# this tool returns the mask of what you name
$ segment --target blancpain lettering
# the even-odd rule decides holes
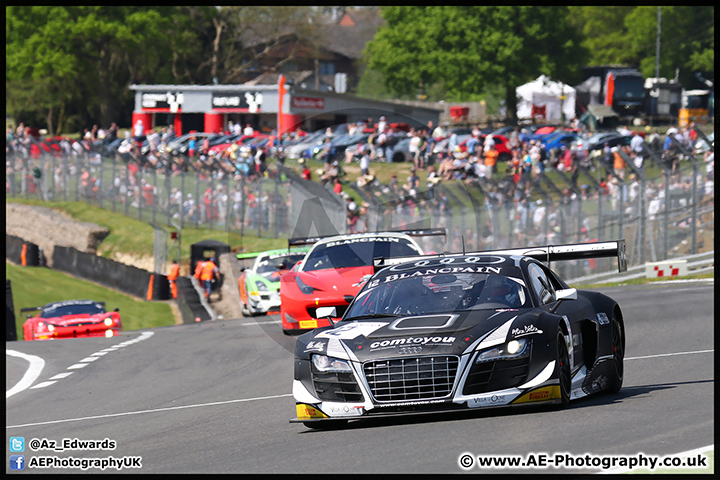
[[[341,240],[334,242],[330,242],[324,245],[327,247],[330,247],[339,245],[343,245],[355,243],[378,242],[392,242],[397,243],[401,240],[398,238],[392,238],[370,237],[365,237],[363,238],[357,238],[353,239]]]
[[[459,266],[455,267],[447,267],[422,270],[409,273],[392,274],[372,281],[368,286],[368,288],[372,288],[382,283],[387,283],[410,278],[421,277],[432,275],[443,274],[466,273],[486,273],[501,274],[501,267],[477,266]]]
[[[374,342],[370,344],[370,348],[390,347],[394,346],[407,345],[449,344],[455,342],[455,337],[445,337],[437,336],[435,337],[414,337],[404,338]]]

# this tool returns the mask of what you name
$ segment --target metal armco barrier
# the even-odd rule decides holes
[[[76,277],[86,279],[140,298],[146,298],[152,284],[151,300],[166,300],[170,298],[167,276],[140,269],[136,267],[127,265],[89,253],[79,251],[71,247],[56,246],[53,255],[53,261],[54,269],[66,272]],[[154,274],[154,279],[151,285],[150,279]]]

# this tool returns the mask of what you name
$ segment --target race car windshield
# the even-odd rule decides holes
[[[68,315],[80,315],[85,314],[94,315],[100,313],[104,313],[105,309],[95,304],[79,304],[77,305],[66,305],[51,307],[43,310],[40,315],[41,318],[50,318]]]
[[[292,268],[294,264],[303,259],[305,255],[304,251],[303,253],[297,253],[279,256],[267,257],[258,264],[256,271],[257,274],[267,279],[271,279],[274,274],[278,272],[277,265],[283,263],[284,263],[287,269]]]
[[[311,271],[352,267],[358,267],[372,265],[373,258],[382,257],[396,257],[417,255],[421,253],[413,244],[402,238],[382,239],[365,238],[358,240],[342,240],[318,246],[309,255],[302,268],[303,271]]]
[[[471,310],[522,308],[530,307],[530,298],[523,281],[518,278],[499,275],[479,273],[460,273],[452,274],[419,275],[409,278],[396,279],[398,275],[388,275],[374,280],[358,296],[343,319],[347,321],[357,317],[366,317],[382,315],[394,316],[401,315],[426,315]]]

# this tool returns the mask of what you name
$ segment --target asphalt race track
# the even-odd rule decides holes
[[[316,431],[287,421],[296,415],[291,390],[294,337],[282,335],[278,317],[245,318],[175,326],[126,333],[119,337],[6,343],[6,451],[10,457],[10,437],[24,437],[25,470],[67,473],[82,472],[67,468],[29,468],[45,457],[85,459],[114,457],[138,468],[121,470],[130,473],[486,473],[520,473],[599,472],[599,468],[480,469],[476,464],[464,470],[458,461],[463,454],[528,457],[528,453],[586,455],[668,455],[714,444],[714,335],[713,282],[601,289],[618,300],[625,315],[627,338],[624,388],[617,394],[593,396],[574,402],[564,410],[535,407],[377,419],[351,423],[342,430]],[[79,450],[79,441],[108,439],[116,444],[112,450]],[[86,472],[115,473],[119,470],[109,467],[104,470],[89,468]],[[32,451],[32,439],[40,440],[41,451]],[[68,450],[51,450],[63,446],[63,439],[68,439]]]

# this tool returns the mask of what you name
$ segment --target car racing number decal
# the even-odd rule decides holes
[[[349,324],[340,326],[330,330],[323,331],[316,336],[316,338],[322,338],[350,340],[356,338],[361,335],[367,336],[376,330],[387,325],[387,322],[354,322]]]
[[[324,351],[327,345],[327,342],[319,341],[315,340],[310,342],[306,345],[304,352],[316,352],[320,353]]]

